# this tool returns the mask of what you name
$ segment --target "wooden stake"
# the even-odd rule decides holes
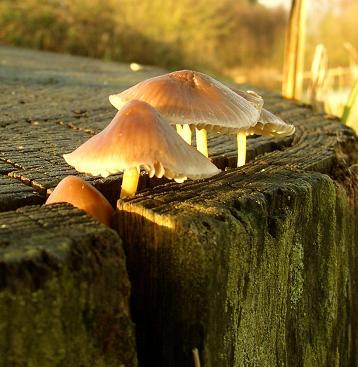
[[[302,83],[304,67],[304,50],[305,28],[305,16],[306,0],[292,0],[292,4],[286,38],[284,60],[283,80],[282,85],[282,93],[284,97],[292,99],[300,99],[302,92]]]

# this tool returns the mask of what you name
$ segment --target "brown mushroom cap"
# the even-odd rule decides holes
[[[74,176],[67,176],[58,184],[46,201],[45,205],[62,202],[66,202],[85,211],[88,214],[96,219],[100,222],[109,226],[111,223],[111,219],[114,212],[113,208],[104,196],[97,190],[94,187],[78,177]]]
[[[207,75],[199,72],[187,70],[183,70],[148,79],[116,95],[111,95],[109,98],[112,105],[119,109],[126,103],[131,100],[136,99],[144,101],[148,103],[158,110],[171,124],[188,124],[193,128],[204,129],[221,132],[232,133],[236,133],[241,130],[246,130],[255,125],[258,120],[260,113],[257,108],[244,98],[238,95],[229,88],[218,81]]]
[[[256,93],[252,91],[236,91],[236,93],[243,97],[261,111],[260,117],[256,125],[252,127],[248,130],[248,135],[253,134],[268,136],[287,136],[292,135],[295,131],[294,125],[288,124],[280,118],[262,107],[264,102],[261,96]]]
[[[150,177],[156,176],[160,177],[165,176],[180,182],[187,178],[196,179],[212,176],[220,172],[218,168],[194,148],[185,142],[152,106],[142,101],[133,100],[121,108],[108,126],[101,132],[91,138],[72,153],[64,155],[65,160],[79,171],[94,175],[101,175],[105,177],[132,168],[143,169],[149,173]]]

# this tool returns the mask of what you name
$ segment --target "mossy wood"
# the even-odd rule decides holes
[[[134,327],[129,315],[129,294],[130,286],[127,275],[124,255],[119,237],[115,232],[91,219],[83,212],[69,205],[58,204],[44,207],[31,206],[15,211],[0,213],[0,367],[36,366],[43,367],[70,366],[124,366],[132,367],[137,366],[136,357]]]
[[[263,95],[267,108],[297,127],[294,137],[278,138],[253,137],[247,140],[247,165],[236,170],[236,137],[208,134],[209,155],[220,168],[228,170],[209,180],[179,184],[141,176],[139,185],[140,193],[133,199],[120,201],[116,224],[125,246],[132,291],[131,306],[137,332],[138,356],[140,366],[194,366],[192,348],[198,348],[202,367],[277,366],[357,366],[357,282],[357,227],[357,139],[351,129],[304,106],[285,100],[274,94],[254,89]],[[118,237],[73,209],[60,206],[42,209],[38,206],[0,214],[9,230],[1,227],[4,253],[35,239],[43,250],[32,252],[37,268],[17,267],[20,272],[12,272],[7,260],[1,264],[16,286],[15,291],[26,289],[21,297],[12,300],[17,317],[10,317],[11,307],[0,325],[10,325],[9,320],[23,324],[26,342],[21,343],[14,355],[34,358],[38,367],[50,365],[36,359],[40,349],[51,358],[72,358],[72,338],[84,365],[110,366],[111,348],[124,340],[121,331],[131,338],[132,328],[121,330],[112,303],[119,297],[117,277],[124,272]],[[132,73],[127,66],[74,57],[0,47],[2,86],[0,90],[3,112],[0,117],[0,211],[6,211],[27,205],[44,203],[47,194],[65,175],[78,174],[62,159],[62,154],[70,152],[109,123],[116,111],[108,103],[107,96],[126,88],[140,80],[162,73],[159,69],[145,68],[143,72]],[[46,286],[39,315],[49,315],[44,322],[62,332],[44,338],[42,321],[21,315],[36,315],[29,293],[41,286]],[[121,175],[104,179],[87,177],[114,204],[118,197]],[[94,294],[102,293],[84,305],[82,289],[74,282],[80,282]],[[107,317],[105,323],[101,317],[88,319],[87,314],[100,309]],[[22,330],[7,327],[5,332],[13,334],[16,341],[21,340]],[[62,239],[68,244],[66,256],[57,258]],[[96,322],[105,328],[97,334],[87,322]],[[70,308],[75,325],[69,324],[65,314]],[[7,339],[0,341],[0,349],[13,346]],[[43,349],[36,346],[44,340],[51,345]],[[12,287],[1,287],[4,292],[10,292]],[[87,363],[88,355],[97,356]],[[29,235],[20,236],[20,228]],[[69,340],[63,336],[71,330]],[[54,353],[53,343],[60,346]],[[27,261],[25,251],[20,258]],[[111,337],[102,339],[107,331]]]
[[[337,122],[318,116],[292,120],[298,127],[291,147],[262,155],[242,168],[229,170],[209,180],[157,187],[118,203],[117,226],[126,250],[130,278],[133,286],[132,309],[137,328],[139,358],[142,365],[171,366],[191,366],[193,362],[192,350],[198,347],[202,363],[205,367],[228,366],[355,366],[357,362],[357,303],[358,258],[357,253],[358,229],[358,188],[353,163],[357,161],[357,140],[352,133]]]

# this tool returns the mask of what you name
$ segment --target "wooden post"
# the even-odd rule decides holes
[[[304,50],[305,28],[305,16],[306,0],[293,0],[292,3],[288,27],[286,35],[286,39],[284,59],[284,64],[282,88],[282,95],[287,98],[294,99],[300,99],[302,95],[302,85],[304,66]]]
[[[135,332],[129,313],[129,302],[130,288],[121,240],[115,232],[89,217],[82,211],[67,204],[53,204],[44,206],[28,206],[17,210],[0,213],[0,366],[97,366],[116,367],[120,366],[137,367]]]
[[[114,227],[120,232],[126,251],[126,261],[131,283],[131,313],[127,310],[129,290],[119,238],[114,231],[95,223],[82,212],[67,206],[28,207],[0,214],[0,366],[24,365],[23,361],[34,366],[136,366],[134,341],[130,316],[135,320],[139,366],[173,367],[194,366],[194,351],[197,365],[206,366],[305,366],[316,365],[355,366],[358,339],[357,258],[357,189],[355,171],[358,141],[352,130],[335,119],[328,119],[303,106],[263,91],[267,108],[280,114],[296,126],[296,135],[282,138],[260,137],[247,139],[247,165],[236,169],[237,151],[235,138],[212,133],[209,143],[212,161],[225,171],[213,178],[176,184],[160,179],[141,178],[138,195],[119,201]],[[0,102],[6,113],[0,115],[0,211],[45,201],[46,190],[51,190],[65,175],[74,174],[61,155],[72,150],[108,124],[114,113],[105,98],[115,86],[119,88],[150,76],[145,70],[139,74],[105,63],[63,55],[0,47],[1,59],[6,60],[0,91]],[[118,198],[120,175],[104,178],[87,178],[109,198]],[[44,103],[44,97],[60,103]],[[106,87],[102,80],[111,80],[111,85]],[[26,103],[19,103],[20,94]],[[36,60],[26,66],[26,60]],[[82,76],[76,85],[76,75]]]

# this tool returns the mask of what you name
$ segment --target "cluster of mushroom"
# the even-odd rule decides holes
[[[67,163],[75,167],[77,171],[96,176],[100,175],[104,177],[120,172],[124,172],[120,197],[123,198],[135,194],[141,170],[150,176],[165,177],[182,183],[186,178],[197,179],[213,176],[221,171],[208,159],[207,131],[237,135],[238,151],[237,167],[244,165],[246,158],[246,136],[252,134],[271,136],[276,135],[286,136],[294,133],[295,128],[263,108],[263,98],[254,92],[236,92],[209,76],[195,71],[183,70],[148,79],[118,94],[109,96],[110,103],[119,110],[108,126],[98,134],[92,137],[73,152],[64,156]],[[191,134],[195,130],[197,150],[191,146]],[[57,194],[56,201],[72,202],[65,196],[61,197]],[[60,190],[55,190],[46,203],[55,202],[51,197]],[[87,184],[83,183],[79,184],[83,192]],[[86,192],[93,192],[94,188],[90,189],[86,188]],[[70,185],[75,186],[73,177]],[[97,205],[100,193],[95,201]],[[104,212],[108,212],[106,203]],[[59,186],[64,185],[62,180]],[[171,125],[176,125],[176,130]]]

